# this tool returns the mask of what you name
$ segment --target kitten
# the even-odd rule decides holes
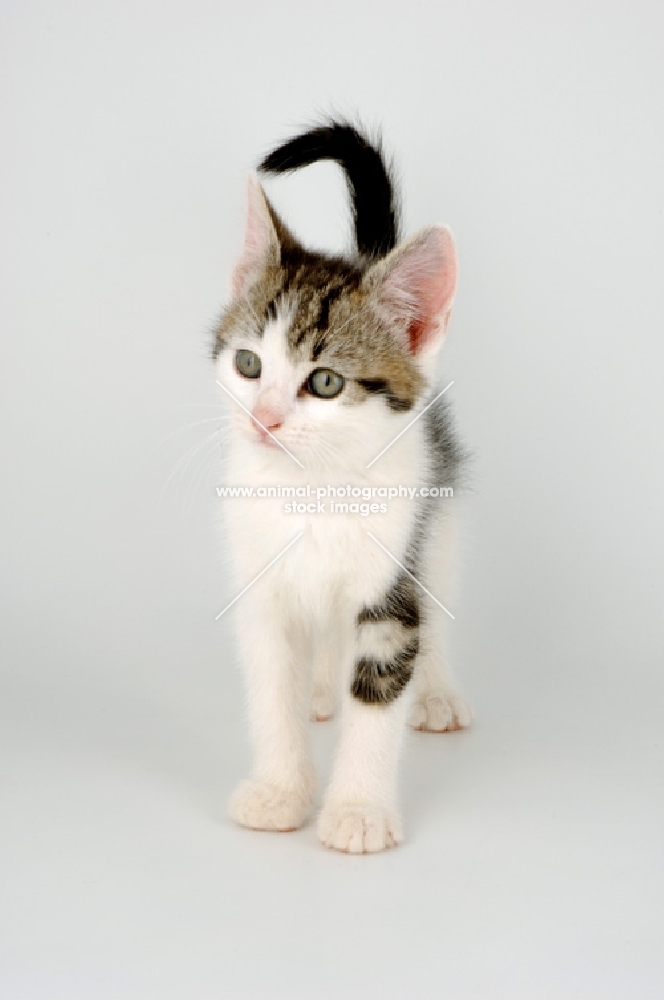
[[[455,529],[454,500],[396,497],[361,512],[357,503],[345,513],[320,512],[310,498],[298,507],[281,497],[254,496],[225,501],[226,530],[238,592],[247,588],[235,605],[238,641],[244,663],[254,763],[252,778],[239,784],[230,801],[231,816],[242,825],[261,830],[295,830],[306,820],[313,803],[315,780],[308,739],[308,716],[328,719],[341,695],[341,740],[318,822],[318,836],[326,846],[353,853],[379,851],[403,839],[397,803],[397,769],[407,716],[417,729],[441,731],[466,727],[472,718],[469,707],[453,686],[444,658],[444,635]],[[249,180],[245,246],[233,273],[231,298],[216,331],[214,352],[218,379],[235,417],[227,468],[229,483],[256,488],[331,485],[339,487],[455,486],[462,459],[441,397],[404,431],[439,390],[431,388],[435,356],[446,332],[457,284],[457,257],[452,233],[445,226],[427,227],[400,245],[394,185],[380,148],[345,122],[330,121],[293,139],[268,155],[258,169],[278,175],[328,158],[345,170],[354,220],[356,249],[349,257],[327,256],[304,249],[272,208],[254,174]]]

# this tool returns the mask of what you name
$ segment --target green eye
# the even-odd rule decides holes
[[[336,396],[341,392],[344,387],[345,382],[343,377],[330,369],[320,368],[315,370],[310,374],[307,385],[310,392],[314,395],[324,398],[331,398]]]
[[[245,349],[241,349],[236,352],[235,363],[237,371],[244,377],[254,379],[259,377],[261,373],[261,359],[254,353]]]

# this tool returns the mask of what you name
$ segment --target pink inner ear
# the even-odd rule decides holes
[[[394,259],[385,276],[381,291],[381,299],[396,320],[405,324],[411,353],[417,355],[444,333],[450,314],[456,289],[458,268],[455,244],[450,230],[442,226],[427,230],[394,253]]]
[[[250,174],[247,189],[248,197],[243,252],[235,266],[231,280],[231,288],[234,298],[244,295],[265,262],[270,251],[278,242],[264,194],[255,174]]]

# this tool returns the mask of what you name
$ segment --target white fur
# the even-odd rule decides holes
[[[231,814],[240,824],[259,829],[291,830],[303,824],[313,803],[314,781],[307,730],[309,711],[323,719],[331,714],[341,678],[342,730],[335,766],[318,825],[319,837],[325,845],[348,852],[375,851],[399,842],[402,836],[397,804],[397,768],[406,716],[414,697],[415,723],[431,730],[468,722],[468,713],[450,683],[432,646],[416,666],[415,686],[387,706],[366,705],[350,696],[351,670],[358,654],[393,650],[401,626],[369,624],[357,629],[354,621],[360,608],[380,601],[394,578],[395,565],[367,534],[367,528],[396,557],[401,559],[412,530],[416,504],[405,498],[390,499],[386,514],[286,514],[283,498],[244,498],[225,500],[226,531],[238,593],[301,531],[304,535],[241,597],[236,606],[239,642],[245,669],[254,762],[252,778],[238,787],[231,801]],[[257,406],[261,394],[273,393],[286,415],[277,436],[302,463],[303,470],[280,448],[261,442],[249,416],[230,402],[237,428],[228,453],[227,482],[243,486],[297,486],[321,482],[352,486],[427,485],[427,455],[420,420],[369,469],[365,467],[412,418],[412,413],[394,414],[379,397],[358,406],[343,406],[340,399],[323,400],[297,393],[312,365],[293,366],[286,355],[285,339],[290,306],[287,302],[261,338],[239,330],[233,343],[219,354],[218,379],[249,411]],[[257,381],[241,378],[232,362],[237,348],[254,349],[262,358],[263,374]],[[440,712],[440,699],[448,708]]]
[[[367,705],[348,696],[344,704],[341,738],[333,772],[318,823],[318,836],[326,846],[350,853],[374,852],[399,843],[403,836],[397,805],[397,770],[408,706],[407,696],[403,695],[387,706]]]

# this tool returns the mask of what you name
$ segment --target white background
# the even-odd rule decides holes
[[[662,407],[664,230],[664,7],[654,2],[294,2],[4,2],[0,12],[1,126],[2,535],[3,547],[0,995],[9,1000],[280,998],[639,999],[663,997]],[[320,849],[312,825],[288,837],[242,832],[225,819],[226,797],[249,763],[230,616],[213,620],[232,594],[216,549],[214,477],[205,467],[214,438],[165,484],[178,459],[216,425],[179,429],[215,412],[193,406],[215,400],[208,339],[241,238],[245,174],[268,149],[315,115],[336,108],[382,128],[404,179],[406,230],[446,220],[459,238],[462,281],[443,366],[465,441],[474,453],[464,576],[453,628],[456,670],[478,716],[473,730],[450,736],[410,735],[402,772],[407,844],[379,857],[349,859]],[[332,165],[321,165],[268,188],[295,230],[311,244],[341,248],[349,236],[343,187]],[[328,772],[334,734],[331,723],[313,735],[322,776]]]

